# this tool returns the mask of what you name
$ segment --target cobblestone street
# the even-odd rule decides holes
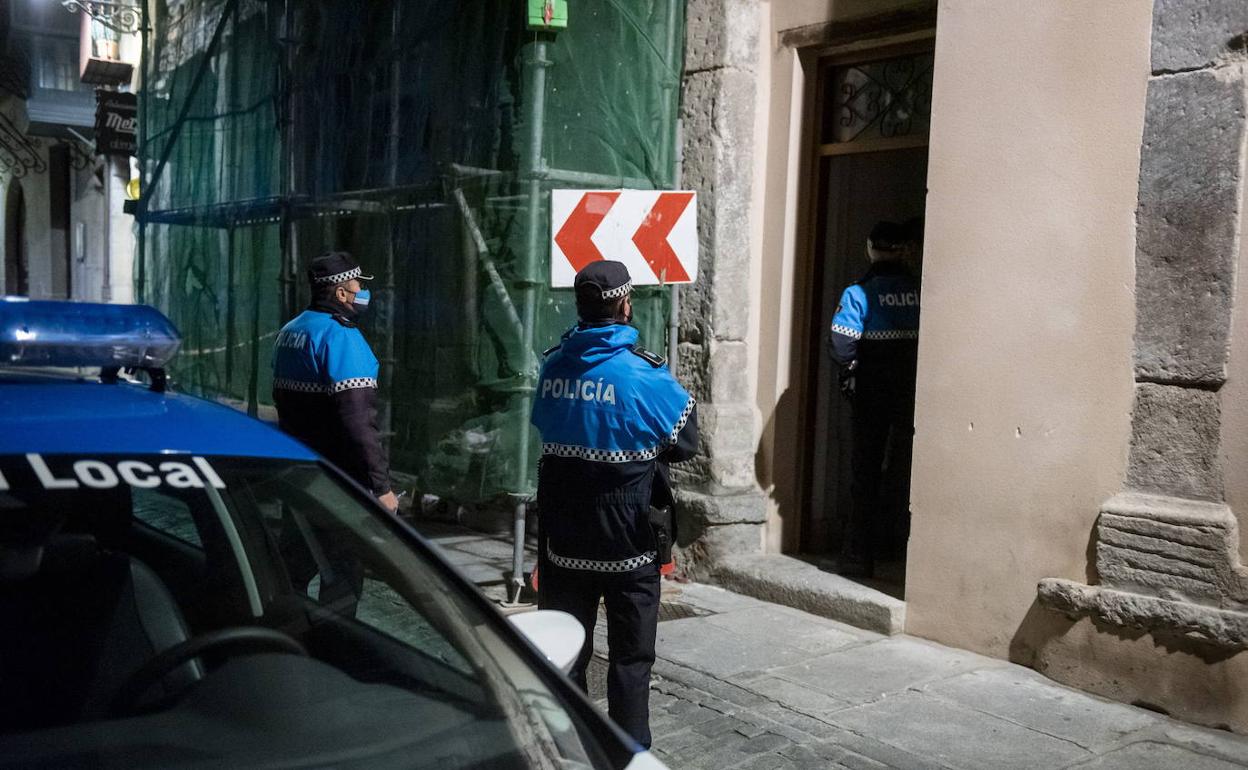
[[[1183,723],[1156,713],[1103,699],[1059,685],[1029,669],[906,636],[884,636],[707,585],[667,581],[664,590],[651,697],[654,752],[672,768],[773,770],[783,768],[946,768],[1098,768],[1217,770],[1248,766],[1248,738]],[[504,540],[439,525],[420,525],[436,544],[490,593],[500,593],[497,577],[508,568],[510,547]],[[605,709],[606,634],[601,621],[595,635],[596,656],[590,671],[591,694]]]

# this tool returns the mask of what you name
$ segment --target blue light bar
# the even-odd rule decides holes
[[[180,336],[171,322],[156,309],[143,305],[117,305],[60,301],[32,301],[21,298],[5,297],[0,300],[0,366],[109,367],[160,369],[175,354],[180,344]]]

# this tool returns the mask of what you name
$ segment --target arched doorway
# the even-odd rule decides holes
[[[13,179],[8,186],[5,198],[5,246],[4,257],[5,295],[24,296],[29,293],[28,276],[28,259],[25,228],[26,208],[23,190],[19,182]]]

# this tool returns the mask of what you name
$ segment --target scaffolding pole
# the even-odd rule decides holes
[[[545,165],[542,155],[543,134],[545,117],[545,85],[546,69],[551,63],[547,58],[547,41],[539,34],[533,42],[530,55],[525,61],[527,89],[530,95],[527,156],[522,173],[527,175],[528,208],[526,226],[526,246],[520,278],[522,335],[521,354],[526,365],[522,374],[524,386],[520,399],[516,479],[516,490],[524,489],[528,476],[529,448],[531,429],[529,417],[537,372],[531,362],[536,319],[538,253],[544,245],[542,211],[542,175]],[[510,603],[518,604],[523,588],[524,545],[527,501],[519,497],[513,511],[513,558],[509,598]]]

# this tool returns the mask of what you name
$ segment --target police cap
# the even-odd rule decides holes
[[[632,288],[631,277],[626,266],[622,262],[610,260],[600,260],[591,263],[577,273],[574,280],[574,286],[577,296],[602,300],[616,299],[628,295]]]
[[[313,259],[307,272],[310,283],[315,287],[332,285],[345,282],[353,279],[362,280],[372,280],[373,276],[363,274],[360,265],[350,253],[343,251],[335,251],[323,254]]]
[[[910,239],[907,228],[895,222],[889,221],[880,221],[872,229],[869,235],[869,241],[872,247],[880,251],[898,251]]]

